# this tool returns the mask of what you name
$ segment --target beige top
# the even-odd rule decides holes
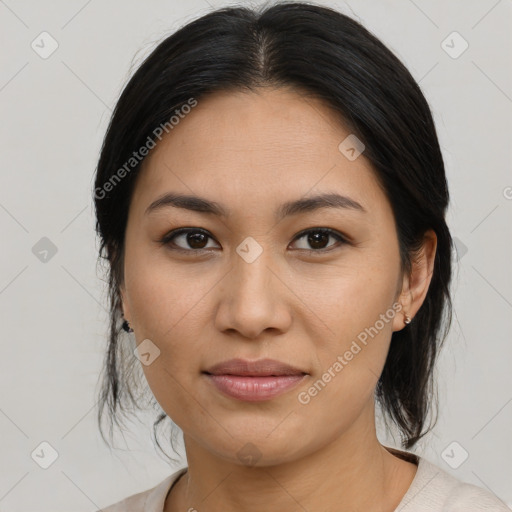
[[[416,474],[409,488],[394,512],[510,512],[509,508],[493,494],[477,486],[462,482],[424,458],[413,454],[392,449],[385,447],[390,451],[418,465]],[[177,471],[152,488],[126,498],[97,512],[163,512],[166,498],[173,485],[189,468],[185,467]]]

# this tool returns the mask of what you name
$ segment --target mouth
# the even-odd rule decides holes
[[[245,376],[225,374],[226,375],[215,375],[204,372],[207,378],[223,395],[240,400],[253,402],[260,401],[269,400],[291,390],[307,377],[307,374],[294,375],[264,376]]]
[[[268,359],[253,361],[238,359],[233,359],[213,366],[206,371],[201,372],[211,384],[225,396],[251,402],[269,400],[291,390],[306,378],[310,374],[298,368],[279,361]]]
[[[308,375],[304,372],[282,373],[271,373],[266,371],[258,372],[250,372],[252,371],[246,372],[242,371],[234,372],[220,372],[212,373],[204,371],[203,373],[207,375],[219,376],[220,375],[232,376],[261,378],[264,377],[278,377],[297,376]]]
[[[303,370],[280,361],[271,359],[262,359],[253,361],[237,358],[218,363],[207,369],[204,373],[211,375],[226,375],[250,377],[270,377],[293,376],[302,376],[308,373]]]

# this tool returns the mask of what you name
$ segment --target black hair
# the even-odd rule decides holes
[[[443,160],[430,108],[417,83],[403,64],[384,44],[357,21],[330,8],[302,2],[285,2],[258,8],[240,7],[221,8],[190,22],[162,41],[142,63],[124,88],[115,107],[103,143],[95,177],[96,230],[101,240],[99,257],[108,263],[108,288],[110,307],[110,328],[99,401],[98,421],[102,432],[101,421],[105,408],[109,415],[111,436],[113,423],[133,407],[140,408],[133,392],[141,384],[132,372],[136,358],[124,349],[119,287],[123,280],[124,239],[128,212],[136,177],[143,161],[131,161],[133,152],[146,145],[158,143],[160,126],[170,128],[169,119],[180,109],[216,91],[253,91],[261,87],[288,87],[324,101],[365,145],[364,155],[371,163],[378,181],[392,206],[398,237],[402,272],[411,272],[413,259],[423,243],[423,234],[433,228],[438,239],[432,278],[425,300],[410,324],[393,334],[386,362],[375,389],[375,398],[400,431],[403,448],[410,448],[436,424],[427,425],[427,418],[438,400],[433,377],[434,363],[451,324],[452,308],[449,287],[452,270],[452,240],[445,218],[449,197]],[[156,435],[157,426],[168,416],[161,410],[153,428],[157,445],[161,448]]]

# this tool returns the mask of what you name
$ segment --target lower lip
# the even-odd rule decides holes
[[[257,377],[229,375],[217,375],[205,374],[212,383],[216,386],[218,390],[231,397],[246,401],[260,401],[267,400],[282,394],[296,386],[300,382],[308,375],[273,376]]]

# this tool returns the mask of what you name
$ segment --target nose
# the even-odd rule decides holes
[[[245,338],[254,340],[267,330],[282,333],[290,328],[292,316],[290,309],[292,305],[291,299],[294,295],[275,262],[272,262],[271,250],[264,250],[255,261],[249,262],[235,253],[232,270],[226,275],[220,288],[219,301],[215,322],[218,329],[224,332],[237,332]]]

